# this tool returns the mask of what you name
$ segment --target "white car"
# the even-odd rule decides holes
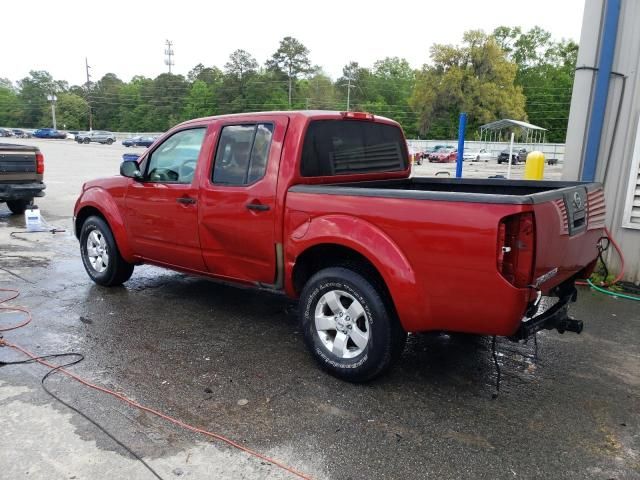
[[[481,149],[477,150],[464,150],[463,161],[471,161],[473,162],[478,161],[483,161],[488,162],[491,158],[491,154],[485,149]]]

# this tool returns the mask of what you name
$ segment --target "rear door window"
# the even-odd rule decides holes
[[[262,178],[265,174],[274,126],[266,124],[234,125],[228,125],[223,127],[217,149],[215,158],[212,183],[222,185],[249,185]]]
[[[408,159],[405,141],[401,130],[397,126],[358,120],[316,120],[309,123],[303,147],[301,167],[301,174],[306,177],[327,176],[401,171],[407,168]]]

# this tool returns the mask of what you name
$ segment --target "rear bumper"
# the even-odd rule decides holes
[[[38,197],[42,197],[45,195],[44,191],[46,187],[45,183],[39,182],[34,183],[18,184],[0,184],[0,201],[15,200]]]
[[[568,313],[569,305],[577,300],[577,290],[572,282],[561,285],[557,289],[558,302],[540,314],[522,321],[518,329],[515,334],[509,337],[513,341],[525,340],[539,331],[544,329],[549,330],[557,329],[560,334],[566,331],[574,332],[580,334],[583,328],[583,322],[570,317]]]

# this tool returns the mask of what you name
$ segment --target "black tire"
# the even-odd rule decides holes
[[[112,145],[113,144],[113,140],[109,138],[109,139],[106,140],[106,144],[108,145]]]
[[[28,199],[10,200],[6,202],[9,209],[13,214],[19,215],[24,213],[28,205],[32,203],[33,199]]]
[[[305,342],[313,357],[324,370],[341,379],[352,382],[364,382],[372,379],[386,371],[401,355],[406,341],[406,335],[380,288],[375,286],[358,273],[350,269],[339,267],[330,267],[322,270],[313,275],[304,287],[300,299],[299,314]],[[368,337],[366,345],[358,355],[350,358],[344,358],[331,352],[325,342],[331,335],[329,330],[324,331],[325,341],[321,339],[320,334],[316,327],[316,308],[324,308],[318,303],[332,292],[341,292],[352,297],[352,301],[358,301],[363,309],[362,316],[343,333],[349,333],[344,349],[358,351],[358,347],[351,339],[352,327],[364,330],[361,326],[366,326]],[[347,314],[350,305],[341,304]],[[336,326],[334,340],[339,333]]]
[[[90,143],[90,139],[89,138],[85,138],[84,140],[83,138],[83,142],[84,144],[88,144]]]
[[[95,283],[105,286],[117,286],[127,281],[131,276],[134,269],[134,265],[125,261],[121,256],[111,230],[105,220],[97,216],[90,216],[85,221],[82,226],[80,234],[80,247],[83,264],[89,276]],[[106,252],[108,256],[108,263],[103,271],[98,270],[92,266],[88,253],[87,244],[89,236],[94,230],[99,237],[104,239],[106,246]]]

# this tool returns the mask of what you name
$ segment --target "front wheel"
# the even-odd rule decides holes
[[[86,271],[92,280],[99,285],[108,286],[117,286],[127,281],[133,273],[134,265],[125,261],[121,256],[112,233],[106,221],[97,216],[91,216],[83,223],[80,236],[81,257]]]
[[[107,139],[106,142],[107,145],[111,145],[113,144],[113,140],[111,139]]]
[[[12,213],[17,215],[24,213],[28,205],[32,203],[33,199],[21,199],[17,200],[12,200],[6,202],[9,209]]]
[[[358,273],[352,270],[340,267],[333,267],[319,271],[306,284],[300,297],[300,317],[303,333],[307,346],[320,366],[331,374],[344,380],[355,382],[363,382],[372,379],[387,370],[400,356],[406,340],[406,334],[386,302],[380,290]]]
[[[84,144],[88,144],[90,143],[90,139],[89,138],[85,138],[83,141]]]

